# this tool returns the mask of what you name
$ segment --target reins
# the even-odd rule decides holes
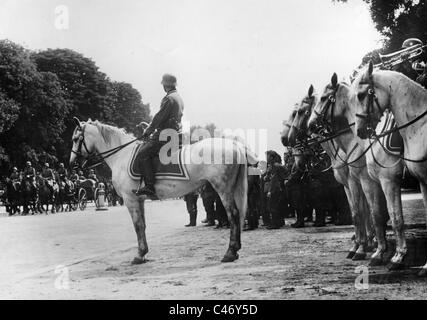
[[[421,159],[410,159],[405,157],[401,155],[395,155],[389,152],[380,141],[381,138],[388,136],[395,132],[397,132],[408,127],[412,125],[427,115],[427,110],[408,122],[400,126],[397,126],[378,135],[372,127],[372,119],[371,114],[373,110],[375,104],[381,114],[382,109],[381,108],[377,97],[375,93],[374,83],[372,73],[369,78],[368,100],[367,103],[367,114],[357,114],[355,116],[363,119],[367,119],[368,125],[368,129],[370,132],[372,137],[380,144],[383,149],[388,155],[392,155],[398,157],[402,160],[409,162],[417,163],[421,163],[427,161],[427,156]],[[387,168],[380,164],[373,155],[375,162],[383,168]]]

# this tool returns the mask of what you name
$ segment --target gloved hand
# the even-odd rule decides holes
[[[148,138],[150,136],[150,132],[146,129],[146,131],[145,129],[141,137],[144,139]]]

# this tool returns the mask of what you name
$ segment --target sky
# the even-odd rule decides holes
[[[144,103],[150,103],[153,114],[157,111],[164,92],[160,84],[162,73],[173,73],[178,79],[178,90],[185,103],[184,120],[195,126],[214,122],[221,129],[242,129],[268,133],[265,142],[252,147],[261,155],[266,147],[282,153],[284,149],[279,140],[283,120],[287,118],[295,103],[301,100],[311,83],[319,93],[335,71],[342,80],[359,64],[364,54],[381,46],[380,37],[373,26],[367,5],[361,0],[353,0],[346,3],[334,3],[329,0],[116,0],[0,0],[0,39],[6,38],[33,50],[40,50],[48,48],[68,48],[77,51],[94,60],[102,72],[106,73],[111,80],[129,82],[140,91]],[[68,28],[64,19],[63,5],[68,10]],[[58,21],[63,23],[59,29]]]

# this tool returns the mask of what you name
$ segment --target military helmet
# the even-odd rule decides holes
[[[420,39],[416,38],[408,38],[410,39],[406,39],[402,44],[402,48],[406,48],[411,47],[415,45],[423,45],[423,43]]]
[[[45,167],[49,167],[49,163],[45,163],[45,165],[44,163]]]
[[[64,164],[62,162],[58,165],[61,167],[64,167]]]
[[[17,167],[13,167],[12,169],[13,171],[17,171],[18,170]]]
[[[31,162],[29,160],[28,162],[27,160],[26,165],[31,166]]]
[[[164,74],[162,78],[161,84],[163,85],[172,86],[176,86],[177,82],[177,80],[175,76],[171,74]]]

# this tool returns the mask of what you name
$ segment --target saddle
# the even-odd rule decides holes
[[[380,142],[389,153],[396,155],[403,155],[403,140],[399,132],[396,131],[391,134],[384,137],[380,138]],[[381,118],[380,122],[377,126],[376,130],[377,134],[380,134],[397,127],[393,114],[390,112],[385,112],[383,117]]]
[[[152,159],[153,163],[153,167],[156,168],[156,180],[189,180],[189,176],[186,167],[184,163],[184,154],[187,149],[186,145],[185,147],[181,147],[178,151],[170,155],[171,163],[162,163],[157,155]],[[138,164],[139,162],[139,157],[144,156],[139,153],[141,147],[143,146],[143,142],[138,142],[133,148],[128,166],[128,173],[131,178],[135,180],[139,180],[144,174]]]

